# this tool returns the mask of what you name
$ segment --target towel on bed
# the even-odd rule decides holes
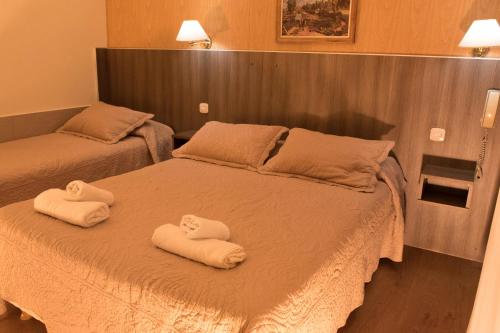
[[[229,240],[230,236],[230,231],[228,227],[223,223],[219,221],[202,218],[194,215],[184,215],[181,220],[180,224],[180,228],[185,234],[188,239],[217,239],[225,241]]]
[[[58,189],[51,189],[43,192],[34,199],[34,209],[39,212],[72,224],[84,227],[91,227],[105,220],[109,217],[109,208],[107,204],[102,202],[95,202],[91,201],[85,202],[73,202],[65,200],[66,192]]]
[[[236,244],[215,239],[192,240],[187,238],[183,231],[177,226],[170,224],[165,224],[156,229],[152,237],[152,242],[158,247],[169,252],[218,268],[222,268],[227,269],[235,267],[238,263],[244,261],[247,256],[242,247]]]
[[[102,202],[110,206],[114,203],[114,196],[111,192],[96,187],[79,180],[68,183],[66,187],[66,194],[64,198],[69,201],[80,201],[78,202],[89,201]]]

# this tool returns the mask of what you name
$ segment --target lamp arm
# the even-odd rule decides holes
[[[209,38],[205,40],[195,41],[193,41],[189,42],[190,46],[200,46],[206,49],[210,49],[212,46],[212,40],[209,36]]]

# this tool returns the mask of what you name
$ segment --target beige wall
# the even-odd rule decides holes
[[[498,255],[500,252],[500,192],[499,192],[491,228],[480,280],[473,310],[467,333],[495,333],[500,332],[500,267],[498,264]]]
[[[26,113],[43,110],[52,110],[90,104],[97,99],[97,90],[94,48],[106,46],[106,13],[105,0],[0,0],[0,43],[2,51],[0,55],[0,115]]]
[[[107,0],[108,18],[108,39],[110,47],[165,48],[169,49],[184,48],[185,44],[176,42],[175,37],[183,19],[198,19],[215,39],[215,48],[239,50],[280,50],[381,53],[467,56],[470,50],[458,48],[458,44],[472,21],[479,18],[497,18],[500,22],[500,0],[358,0],[358,15],[355,44],[333,43],[276,43],[276,34],[277,0],[140,0]],[[500,57],[500,48],[495,48],[490,55],[496,57]]]

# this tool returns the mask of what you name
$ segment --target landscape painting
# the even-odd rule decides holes
[[[330,41],[343,41],[354,42],[354,35],[356,0],[279,0],[279,9],[278,41],[285,41],[325,40]]]

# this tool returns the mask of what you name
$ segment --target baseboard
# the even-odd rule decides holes
[[[405,246],[416,248],[423,250],[432,252],[440,254],[458,258],[482,264],[484,258],[482,257],[473,257],[461,256],[451,253],[444,252],[437,249],[427,247],[419,246],[409,243],[405,241]]]

